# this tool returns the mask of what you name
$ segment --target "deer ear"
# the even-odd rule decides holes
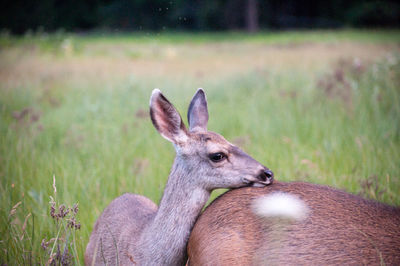
[[[182,144],[187,141],[187,131],[185,126],[178,112],[175,108],[163,95],[159,89],[154,89],[151,96],[150,101],[150,114],[153,125],[164,138],[172,142],[177,145]]]
[[[188,113],[188,119],[190,130],[191,131],[207,131],[207,125],[209,116],[208,113],[207,102],[206,98],[205,93],[203,89],[199,88],[193,98],[189,106]]]

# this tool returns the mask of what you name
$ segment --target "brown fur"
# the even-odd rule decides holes
[[[189,265],[319,265],[334,264],[347,265],[351,264],[388,265],[400,265],[400,209],[369,200],[329,187],[305,183],[295,182],[289,183],[277,182],[270,186],[262,188],[243,188],[229,191],[214,201],[199,218],[190,236],[188,247]],[[259,218],[253,212],[251,206],[255,198],[277,191],[290,193],[297,196],[304,201],[310,210],[309,216],[305,220],[296,222],[275,218]]]

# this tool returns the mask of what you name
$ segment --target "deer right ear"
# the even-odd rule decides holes
[[[172,142],[177,145],[182,144],[187,141],[187,131],[185,126],[178,112],[175,108],[163,95],[159,89],[154,89],[151,96],[150,101],[150,114],[152,122],[154,126],[161,135],[166,139]]]
[[[206,97],[204,92],[203,89],[199,88],[193,98],[189,106],[188,111],[188,119],[190,131],[207,131],[207,125],[209,117]]]

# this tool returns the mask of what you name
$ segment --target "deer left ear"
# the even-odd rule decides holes
[[[209,117],[208,112],[207,102],[205,93],[202,88],[199,88],[193,98],[189,106],[188,111],[188,119],[190,131],[207,131],[207,125]]]
[[[154,126],[161,135],[166,139],[178,145],[185,143],[187,140],[187,131],[185,126],[178,112],[175,108],[164,96],[159,89],[154,89],[151,96],[150,101],[150,115]]]

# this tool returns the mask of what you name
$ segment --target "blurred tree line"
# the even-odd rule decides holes
[[[15,34],[21,34],[29,30],[55,31],[61,29],[68,31],[84,31],[96,29],[105,30],[125,30],[129,31],[152,30],[181,30],[202,31],[225,30],[245,30],[254,32],[260,29],[317,28],[332,28],[345,26],[360,27],[400,27],[400,5],[398,1],[388,0],[334,0],[318,1],[306,0],[302,1],[290,0],[283,1],[279,0],[262,1],[258,0],[139,0],[41,0],[34,1],[18,0],[6,0],[1,4],[0,13],[0,29],[7,30]]]

